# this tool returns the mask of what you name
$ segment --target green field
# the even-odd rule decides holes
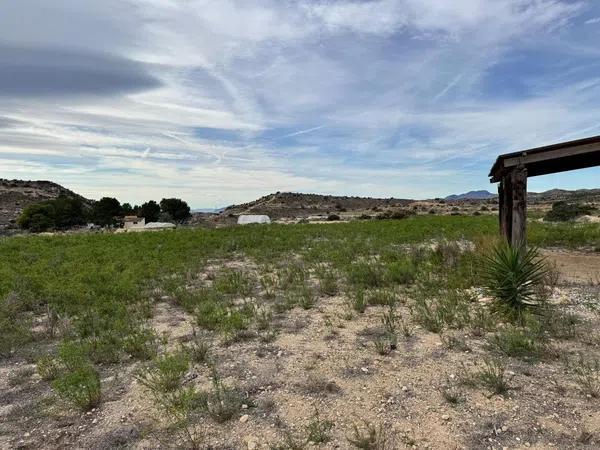
[[[166,344],[151,324],[157,302],[168,303],[186,313],[202,333],[226,346],[246,338],[269,344],[277,339],[281,317],[293,309],[307,310],[317,307],[322,299],[338,295],[344,303],[338,314],[348,320],[372,305],[391,309],[381,317],[394,341],[376,341],[377,351],[384,355],[394,345],[397,334],[408,333],[415,323],[434,333],[466,327],[489,332],[495,325],[488,312],[473,302],[468,289],[481,285],[483,253],[498,242],[496,217],[486,216],[419,216],[401,220],[356,221],[347,223],[250,226],[215,229],[180,229],[172,231],[118,234],[99,233],[45,236],[20,236],[0,239],[0,358],[20,358],[37,364],[38,374],[50,382],[54,393],[81,409],[88,409],[102,402],[99,373],[105,368],[131,361],[151,362],[151,369],[139,375],[140,382],[155,392],[169,392],[171,383],[177,388],[191,360],[204,360],[206,352],[201,342],[177,354],[165,353]],[[530,223],[528,235],[530,245],[600,248],[600,226],[592,225]],[[393,309],[401,303],[411,317],[399,323]],[[209,395],[224,395],[215,374],[215,392]],[[218,422],[230,413],[220,411],[211,417]],[[164,379],[166,373],[175,376],[174,380]]]
[[[432,239],[497,239],[497,226],[496,217],[435,217],[421,216],[399,221],[371,221],[316,225],[310,224],[235,227],[215,230],[201,229],[182,229],[170,232],[123,234],[92,234],[1,238],[0,243],[0,298],[5,298],[11,292],[26,292],[33,303],[52,303],[68,309],[71,304],[83,305],[113,298],[126,302],[142,297],[148,287],[156,285],[166,275],[200,270],[211,259],[251,258],[258,263],[275,263],[286,258],[291,253],[300,257],[309,265],[325,262],[337,265],[344,265],[358,257],[394,251],[394,246],[421,242]],[[599,225],[545,224],[534,223],[529,225],[528,236],[530,244],[537,246],[558,246],[571,247],[600,245],[600,229]]]

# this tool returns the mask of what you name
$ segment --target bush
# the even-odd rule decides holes
[[[377,215],[376,218],[380,220],[390,219],[397,220],[401,220],[406,218],[412,214],[414,214],[412,212],[404,210],[397,210],[393,211],[387,210]]]
[[[329,214],[327,218],[328,221],[338,221],[340,220],[340,216],[336,214]]]
[[[489,347],[507,356],[513,357],[528,358],[536,359],[540,357],[544,354],[546,348],[545,343],[540,336],[533,333],[529,330],[512,327],[508,327],[493,335],[487,339]]]
[[[84,410],[88,410],[98,405],[101,398],[101,390],[99,374],[91,364],[82,364],[81,366],[61,374],[52,383],[52,387],[57,391],[58,395],[74,404]]]
[[[347,270],[348,274],[348,282],[353,285],[367,288],[378,287],[384,284],[385,273],[382,265],[374,262],[359,262],[350,265]]]
[[[593,209],[592,207],[579,204],[570,204],[563,201],[552,203],[552,209],[545,215],[544,220],[549,221],[562,222],[572,220],[583,215],[588,215],[592,213]]]
[[[495,310],[504,314],[512,320],[521,321],[526,310],[535,306],[540,306],[544,299],[539,295],[540,287],[547,275],[548,270],[546,265],[535,248],[527,249],[523,246],[510,246],[506,243],[496,247],[491,255],[483,257],[483,281],[484,287],[488,293],[494,300],[493,306]]]
[[[148,367],[141,369],[138,373],[136,377],[138,381],[155,395],[167,392],[173,392],[181,386],[183,377],[187,371],[189,365],[188,356],[185,352],[182,351],[164,355],[158,358]]]

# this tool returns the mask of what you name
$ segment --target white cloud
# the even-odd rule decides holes
[[[593,65],[597,54],[592,38],[575,36],[571,23],[591,7],[589,2],[550,0],[460,0],[449,2],[430,0],[313,1],[283,2],[279,0],[134,0],[97,2],[89,6],[73,0],[25,0],[0,17],[0,41],[28,47],[73,48],[114,55],[143,63],[162,84],[160,88],[129,94],[39,100],[7,97],[0,104],[0,126],[0,176],[38,177],[42,172],[91,197],[113,193],[131,202],[170,194],[188,198],[194,206],[206,206],[206,198],[224,205],[278,190],[302,190],[338,193],[419,196],[439,194],[458,172],[465,183],[486,179],[480,167],[461,168],[461,158],[469,155],[469,162],[490,160],[497,152],[597,131],[599,88],[596,78],[585,74],[585,65]],[[491,98],[486,80],[517,51],[551,47],[564,58],[589,58],[572,73],[559,69],[532,75],[526,96]],[[526,76],[514,71],[510,80],[495,80],[497,90]]]

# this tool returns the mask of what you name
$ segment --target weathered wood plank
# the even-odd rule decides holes
[[[526,207],[527,185],[527,169],[523,167],[515,168],[511,173],[512,193],[512,215],[511,238],[511,245],[515,246],[522,245],[526,245]]]

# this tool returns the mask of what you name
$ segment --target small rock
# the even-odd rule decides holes
[[[406,386],[402,386],[402,388],[401,388],[403,392],[404,392],[408,391],[408,387]]]
[[[242,404],[241,409],[246,410],[244,409],[248,409],[248,405],[246,404]]]
[[[245,414],[246,415],[241,416],[239,420],[242,423],[246,423],[249,419],[249,415]]]
[[[368,373],[369,371],[367,367],[361,367],[361,371],[364,373]]]
[[[449,420],[450,420],[450,416],[447,414],[445,414],[441,416],[442,419],[446,421]]]

